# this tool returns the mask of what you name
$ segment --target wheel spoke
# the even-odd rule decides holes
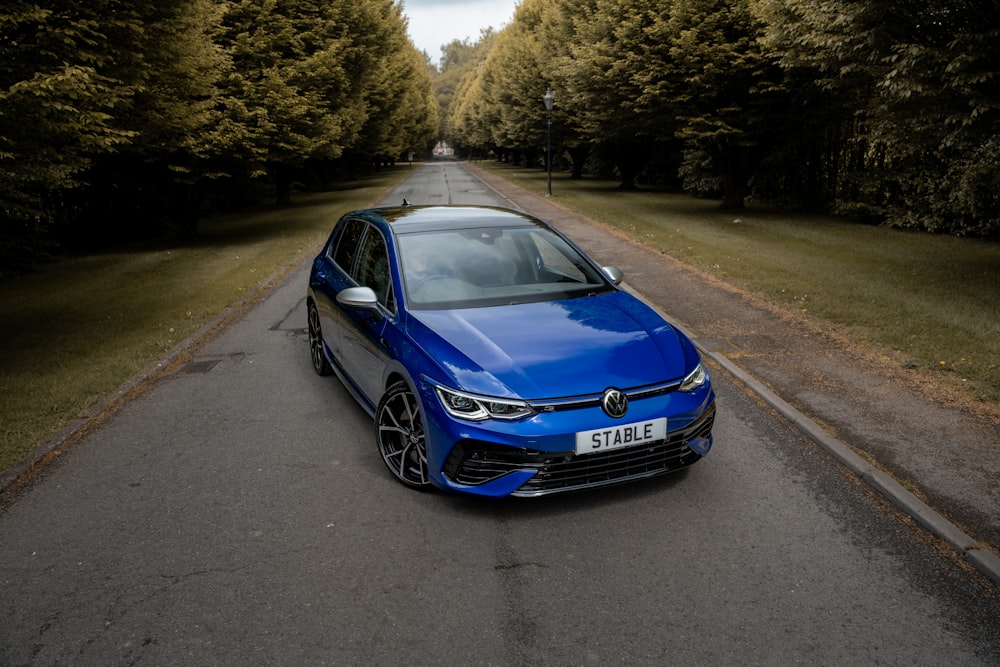
[[[380,432],[387,433],[397,433],[405,437],[410,433],[405,429],[403,427],[390,425],[380,425],[379,428]]]
[[[411,455],[416,454],[413,463],[416,468],[420,483],[426,483],[427,479],[426,474],[427,463],[425,450],[423,446],[423,439],[419,429],[419,413],[417,409],[415,398],[408,393],[401,396],[410,427],[408,443],[404,453],[404,461],[410,461]]]
[[[382,427],[390,430],[397,431],[408,436],[409,430],[401,424],[396,414],[391,410],[388,404],[382,414],[388,416],[392,421],[392,425],[381,424]]]
[[[412,443],[408,442],[401,451],[400,469],[403,475],[409,479],[410,476],[408,474],[409,468],[408,464],[409,460],[409,454],[413,446]]]
[[[413,407],[411,403],[411,398],[408,394],[402,396],[403,406],[406,411],[409,423],[412,425],[415,423]]]
[[[428,468],[425,450],[422,439],[420,444],[416,446],[418,461],[417,466],[421,484],[425,484],[429,482],[427,472]]]

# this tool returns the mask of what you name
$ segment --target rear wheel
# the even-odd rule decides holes
[[[418,402],[406,382],[400,381],[390,387],[380,400],[375,417],[377,442],[382,459],[398,481],[411,488],[425,490],[430,488],[426,455],[424,430]]]
[[[320,322],[318,311],[314,303],[310,303],[308,310],[308,340],[312,365],[316,373],[322,376],[326,376],[332,374],[332,368],[325,355]]]

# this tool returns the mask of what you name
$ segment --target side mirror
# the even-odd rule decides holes
[[[605,275],[613,284],[618,285],[622,282],[624,275],[621,270],[613,266],[605,266],[601,268]]]
[[[372,311],[377,310],[378,303],[376,295],[372,289],[365,286],[346,288],[338,293],[336,299],[338,303],[346,307]]]

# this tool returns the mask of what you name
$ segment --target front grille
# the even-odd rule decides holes
[[[504,447],[482,442],[464,441],[454,448],[445,466],[445,473],[455,482],[466,485],[478,485],[517,470],[536,470],[537,474],[511,495],[520,496],[537,496],[611,484],[668,473],[690,465],[702,457],[687,445],[693,438],[710,438],[715,412],[714,404],[701,418],[684,429],[668,433],[666,440],[586,455],[577,455],[573,452],[549,453],[528,449]]]
[[[557,399],[528,401],[529,405],[538,412],[551,412],[565,410],[571,410],[601,406],[602,393]],[[677,391],[683,382],[679,381],[650,385],[623,390],[629,401],[633,401],[657,396]]]

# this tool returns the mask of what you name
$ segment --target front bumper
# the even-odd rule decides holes
[[[442,410],[432,392],[423,392],[428,461],[432,480],[438,487],[450,491],[495,497],[509,496],[532,497],[598,487],[662,475],[691,465],[707,454],[712,446],[712,429],[716,410],[712,389],[707,386],[689,394],[677,392],[631,402],[627,421],[638,421],[665,416],[669,419],[666,439],[634,446],[579,455],[575,453],[575,432],[617,424],[596,406],[537,415],[527,420],[470,422],[455,419]]]

